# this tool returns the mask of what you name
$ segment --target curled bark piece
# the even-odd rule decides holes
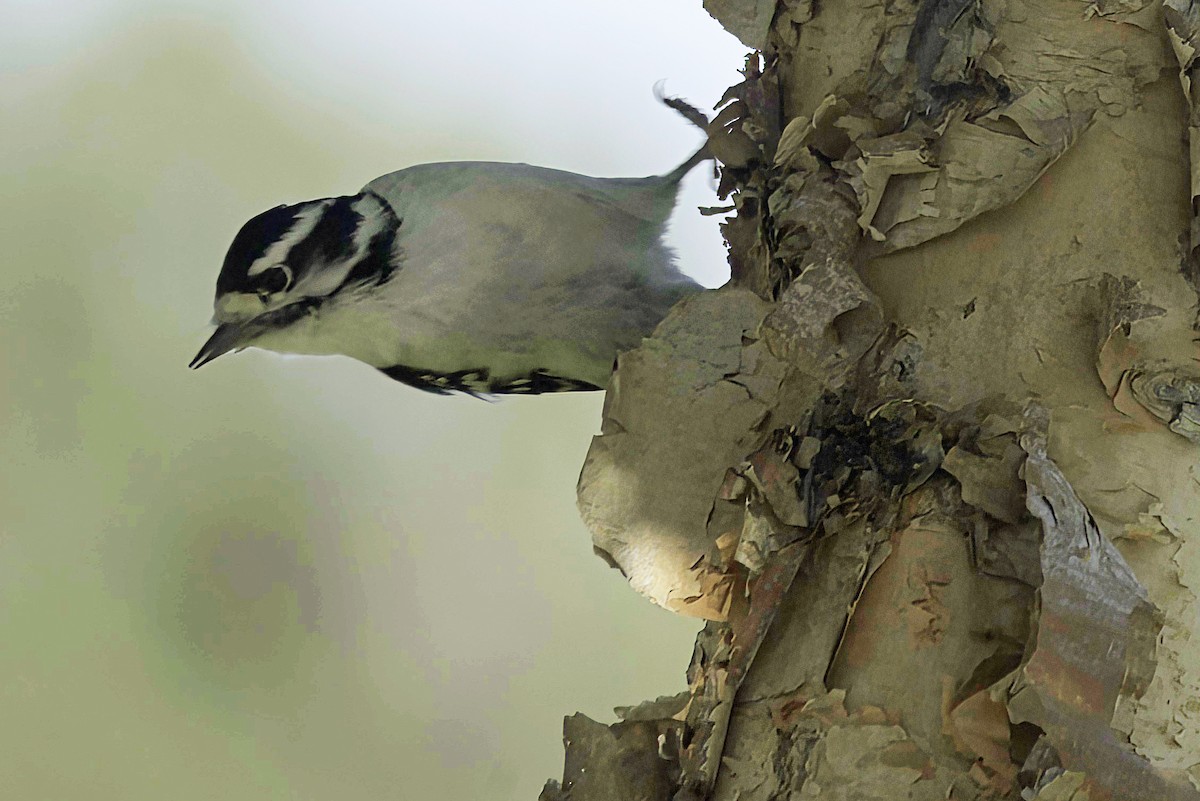
[[[1200,371],[1186,371],[1179,368],[1162,367],[1157,370],[1142,368],[1133,368],[1126,376],[1131,397],[1159,420],[1166,423],[1169,429],[1195,443],[1200,444]]]
[[[629,720],[606,726],[577,713],[564,719],[563,734],[566,756],[562,782],[549,780],[539,796],[539,801],[611,801],[615,799],[666,799],[678,783],[679,767],[676,750],[682,723],[673,719]]]
[[[1007,704],[1015,721],[1030,721],[1045,731],[1066,769],[1084,774],[1111,797],[1194,801],[1200,794],[1189,786],[1167,780],[1122,742],[1127,734],[1114,730],[1114,720],[1143,694],[1153,676],[1155,644],[1161,625],[1159,613],[1119,552],[1099,531],[1094,520],[1046,451],[1047,412],[1031,404],[1021,444],[1027,455],[1024,467],[1028,509],[1041,523],[1043,533],[1041,607],[1033,642]]]
[[[713,521],[713,506],[729,466],[738,464],[763,436],[754,428],[770,410],[785,368],[760,344],[743,338],[753,334],[768,306],[749,290],[732,288],[700,295],[677,307],[640,349],[624,354],[606,402],[601,435],[594,439],[579,480],[579,509],[592,534],[595,547],[626,575],[634,588],[669,609],[710,619],[724,619],[735,583],[716,545],[727,529],[741,530],[741,519]]]
[[[1200,105],[1197,101],[1200,88],[1196,83],[1200,45],[1200,7],[1191,0],[1163,0],[1163,17],[1169,40],[1179,66],[1179,79],[1189,108],[1188,129],[1191,169],[1191,205],[1192,217],[1187,274],[1194,288],[1200,292],[1200,208]]]

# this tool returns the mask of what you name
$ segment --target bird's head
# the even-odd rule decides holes
[[[360,287],[385,282],[395,269],[395,241],[400,222],[389,205],[372,191],[276,207],[251,218],[238,232],[225,257],[216,285],[214,321],[218,327],[191,363],[194,369],[225,353],[251,345],[266,334],[277,334],[318,311],[322,305],[341,293]]]

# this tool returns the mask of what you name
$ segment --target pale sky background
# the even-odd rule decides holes
[[[470,159],[524,161],[596,175],[643,175],[670,170],[699,144],[698,133],[652,97],[655,82],[707,109],[737,80],[743,49],[691,0],[515,0],[511,2],[57,2],[0,0],[0,342],[0,799],[235,799],[535,799],[545,779],[561,775],[560,718],[577,710],[611,722],[611,707],[680,691],[697,624],[651,606],[595,556],[574,508],[574,484],[603,400],[599,394],[486,402],[424,396],[351,361],[241,353],[193,373],[185,367],[204,339],[220,259],[241,222],[270,205],[352,192],[376,175],[428,160]],[[693,210],[716,202],[702,169],[692,174],[673,234],[684,270],[715,286],[727,276],[716,224]]]

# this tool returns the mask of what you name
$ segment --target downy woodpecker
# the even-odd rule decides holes
[[[683,175],[710,156],[704,148],[666,175],[641,178],[596,178],[524,164],[459,162],[418,165],[374,179],[356,194],[279,206],[253,217],[236,234],[217,279],[214,320],[218,326],[190,365],[196,368],[227,352],[253,346],[283,353],[347,354],[410,386],[440,394],[538,393],[604,389],[618,352],[638,346],[679,299],[702,288],[678,270],[662,238]]]

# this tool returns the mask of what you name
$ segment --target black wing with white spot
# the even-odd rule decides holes
[[[440,395],[448,395],[456,391],[478,397],[491,394],[509,394],[532,395],[561,392],[584,391],[595,391],[604,389],[588,382],[551,375],[543,370],[535,370],[526,377],[515,379],[492,378],[487,368],[482,368],[443,373],[434,372],[398,365],[388,368],[380,368],[381,372],[395,380],[424,391]]]

